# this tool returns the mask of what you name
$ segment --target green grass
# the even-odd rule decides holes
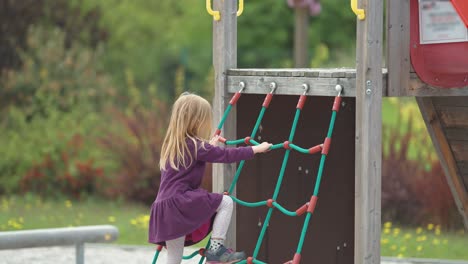
[[[82,201],[72,201],[68,200],[58,201],[43,200],[36,197],[28,195],[24,197],[0,197],[0,231],[6,231],[30,229],[63,227],[89,225],[97,225],[108,224],[116,226],[119,230],[119,238],[115,243],[129,245],[152,245],[147,242],[147,234],[150,208],[143,205],[125,202],[113,201],[108,201],[92,198]],[[206,245],[207,240],[204,240],[194,247],[204,247],[201,245]]]
[[[392,223],[385,223],[382,228],[381,247],[381,252],[382,256],[388,256],[406,258],[406,257],[415,258],[455,259],[464,260],[468,260],[468,237],[463,229],[455,232],[442,232],[440,226],[429,224],[425,227],[421,227],[414,229],[406,229],[398,227],[392,227]]]
[[[140,204],[112,201],[105,201],[97,199],[88,199],[80,202],[67,200],[59,201],[45,201],[33,196],[23,197],[0,197],[0,231],[20,230],[29,229],[87,225],[112,224],[118,227],[120,234],[117,244],[151,245],[147,241],[147,229],[149,217],[149,208]],[[456,232],[445,232],[437,226],[431,225],[414,229],[406,229],[398,227],[393,227],[391,223],[385,223],[382,228],[381,251],[383,256],[429,258],[452,259],[459,259],[468,260],[468,237],[462,229]],[[208,241],[204,240],[194,247],[203,247]]]

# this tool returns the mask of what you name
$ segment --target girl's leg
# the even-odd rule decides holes
[[[224,195],[221,203],[217,210],[217,214],[214,220],[213,227],[210,249],[216,251],[220,246],[224,244],[224,239],[225,241],[227,231],[230,223],[233,209],[233,199],[226,195]]]
[[[167,251],[168,252],[167,257],[167,264],[180,264],[182,260],[184,247],[185,237],[181,237],[173,240],[166,241]]]
[[[218,264],[221,263],[233,263],[242,260],[246,258],[246,254],[243,252],[236,252],[228,249],[224,246],[224,242],[231,218],[233,209],[233,200],[228,196],[224,195],[221,203],[218,209],[213,225],[213,231],[209,249],[205,252],[206,256],[207,264],[214,263]]]

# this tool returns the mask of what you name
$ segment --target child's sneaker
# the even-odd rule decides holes
[[[247,255],[243,252],[235,252],[231,249],[227,249],[223,244],[217,251],[207,250],[205,254],[207,262],[205,263],[210,264],[232,264],[245,259]]]

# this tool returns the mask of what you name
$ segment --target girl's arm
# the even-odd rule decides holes
[[[198,142],[197,156],[197,160],[208,162],[217,163],[229,163],[238,162],[242,160],[248,160],[253,158],[255,153],[260,153],[268,151],[271,146],[271,144],[265,142],[257,146],[250,146],[244,147],[230,148],[218,147],[211,144],[206,143]]]

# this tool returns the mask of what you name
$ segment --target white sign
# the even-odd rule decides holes
[[[468,41],[468,30],[450,1],[446,0],[419,0],[419,14],[420,36],[420,43],[423,44],[441,43],[464,42]]]

